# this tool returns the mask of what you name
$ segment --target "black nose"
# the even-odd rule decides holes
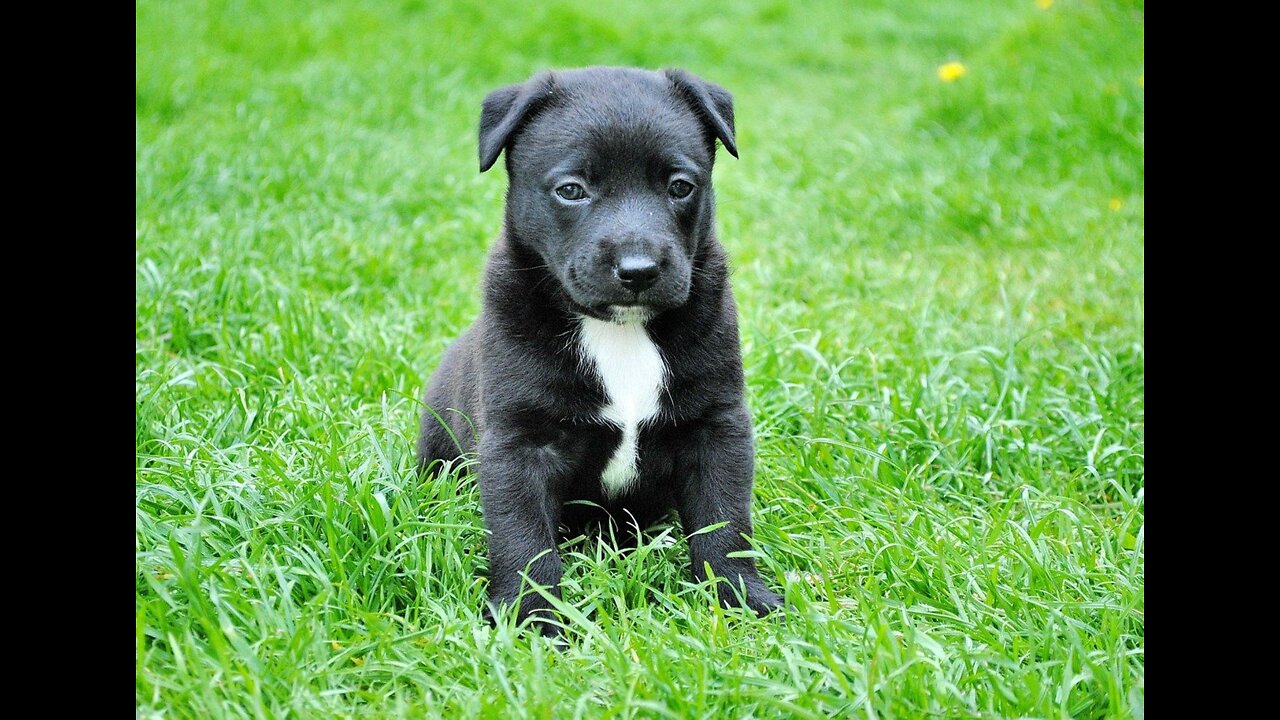
[[[626,255],[620,259],[614,271],[624,287],[630,291],[638,293],[652,286],[658,279],[660,272],[659,264],[647,256]]]

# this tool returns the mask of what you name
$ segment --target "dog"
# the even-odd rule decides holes
[[[730,288],[726,252],[715,235],[712,175],[718,142],[736,158],[733,98],[726,90],[685,71],[595,67],[538,74],[526,82],[497,89],[484,98],[479,127],[479,167],[483,173],[504,153],[509,182],[503,231],[492,248],[484,275],[482,311],[472,326],[448,348],[426,391],[418,453],[422,470],[474,453],[488,541],[490,620],[497,607],[515,605],[519,621],[532,620],[545,635],[561,633],[550,603],[528,580],[559,598],[562,563],[556,548],[563,537],[597,520],[599,511],[639,529],[676,511],[687,536],[695,579],[715,578],[719,602],[767,614],[783,603],[760,577],[750,553],[754,444],[744,385],[735,299]]]

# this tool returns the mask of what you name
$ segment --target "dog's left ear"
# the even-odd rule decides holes
[[[734,112],[732,96],[728,91],[717,85],[706,81],[682,69],[672,68],[664,70],[665,75],[672,81],[675,87],[693,107],[731,155],[738,157],[734,128]]]
[[[488,94],[483,102],[479,128],[479,159],[480,171],[484,172],[491,168],[517,128],[535,108],[553,96],[553,76],[549,71],[535,76],[524,83],[503,87]]]

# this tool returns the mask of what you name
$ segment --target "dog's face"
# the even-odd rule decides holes
[[[506,227],[509,239],[537,252],[577,311],[603,319],[642,317],[685,304],[690,291],[695,256],[712,231],[714,206],[712,174],[717,138],[736,156],[731,98],[726,91],[681,71],[652,72],[619,68],[591,68],[537,76],[524,84],[502,88],[486,97],[480,128],[481,170],[488,169],[505,147],[510,186],[507,194]]]

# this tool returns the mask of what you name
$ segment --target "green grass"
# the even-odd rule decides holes
[[[286,716],[800,718],[1143,717],[1145,517],[1144,5],[1061,0],[1047,11],[1019,2],[702,3],[402,2],[140,2],[136,8],[136,517],[136,713],[146,717]],[[685,65],[736,93],[741,161],[722,155],[717,178],[721,235],[734,260],[751,406],[758,434],[757,535],[765,577],[786,593],[791,611],[763,622],[720,609],[688,578],[684,542],[674,532],[625,557],[595,539],[568,548],[565,598],[575,619],[567,648],[480,621],[485,560],[477,491],[465,478],[418,479],[412,454],[420,388],[446,345],[475,315],[484,249],[499,228],[504,177],[475,173],[475,126],[483,93],[544,68],[590,64]],[[951,59],[966,63],[968,76],[942,84],[935,69]]]

